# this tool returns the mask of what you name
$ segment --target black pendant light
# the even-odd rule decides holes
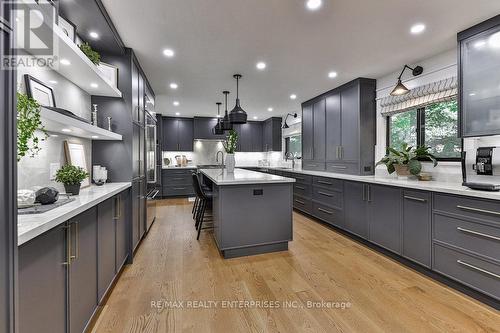
[[[233,77],[237,80],[237,91],[236,104],[232,111],[229,114],[229,120],[234,124],[245,124],[247,121],[247,113],[242,109],[240,105],[239,94],[239,79],[243,76],[239,74],[235,74]]]
[[[423,73],[423,69],[421,66],[417,66],[414,68],[412,68],[407,65],[405,65],[398,78],[397,84],[390,94],[392,96],[399,96],[407,94],[410,90],[402,83],[401,78],[406,69],[408,69],[412,70],[412,72],[413,76],[417,76]]]
[[[212,130],[213,134],[216,135],[220,135],[224,134],[224,130],[222,124],[222,120],[220,116],[220,105],[223,103],[218,102],[216,103],[218,111],[217,112],[217,123],[213,129]]]
[[[282,129],[288,129],[289,127],[288,123],[287,125],[287,120],[289,116],[292,116],[293,118],[297,118],[297,113],[292,114],[290,113],[289,112],[285,118],[284,122],[282,126]]]
[[[223,93],[225,96],[225,114],[222,120],[222,127],[224,131],[227,131],[233,129],[233,127],[231,122],[229,118],[227,107],[227,95],[231,92],[227,91],[223,91]]]

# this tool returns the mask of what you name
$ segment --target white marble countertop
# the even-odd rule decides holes
[[[201,169],[200,171],[211,180],[214,184],[218,186],[231,185],[239,185],[262,184],[285,183],[291,183],[295,182],[295,179],[289,178],[258,172],[236,168],[233,173],[229,173],[224,169]]]
[[[184,169],[195,169],[198,167],[195,165],[189,165],[187,166],[178,166],[180,167],[174,166],[162,166],[162,170],[167,170]]]
[[[100,186],[93,185],[87,188],[82,189],[79,195],[74,197],[76,200],[41,214],[18,215],[18,246],[23,244],[49,230],[94,206],[132,186],[130,182],[121,182],[119,183],[110,183]]]
[[[320,171],[303,170],[300,168],[293,169],[276,167],[256,167],[252,166],[248,168],[270,169],[279,171],[295,173],[332,178],[345,180],[349,180],[376,184],[394,186],[405,188],[429,191],[452,194],[496,200],[500,200],[500,192],[480,191],[471,189],[461,185],[461,182],[424,181],[420,181],[416,179],[399,179],[394,176],[364,176],[350,175],[335,173]]]

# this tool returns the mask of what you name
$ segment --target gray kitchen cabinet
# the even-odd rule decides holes
[[[170,169],[162,169],[162,177],[163,197],[177,197],[190,196],[194,195],[194,192],[191,174],[197,169],[177,169],[174,168]]]
[[[162,151],[178,151],[178,125],[177,127],[178,122],[177,118],[167,117],[162,117]]]
[[[115,221],[114,222],[115,206],[114,208],[116,199],[112,198],[100,203],[97,207],[97,241],[98,273],[98,301],[101,302],[108,288],[115,277],[116,252]]]
[[[340,93],[335,93],[325,98],[326,108],[326,147],[329,147],[326,150],[326,160],[331,161],[336,161],[340,160],[340,147],[342,146],[341,129],[341,102]]]
[[[139,230],[140,218],[139,208],[140,202],[139,203],[140,189],[140,185],[139,180],[134,180],[132,183],[131,193],[132,209],[131,223],[132,243],[132,249],[135,250],[140,240]]]
[[[132,106],[131,104],[132,120],[135,122],[139,123],[139,98],[138,100],[139,92],[139,70],[134,61],[132,61],[131,72],[131,100]]]
[[[237,151],[244,152],[262,152],[264,148],[263,147],[264,136],[263,131],[264,123],[262,122],[248,121],[247,123],[243,124],[234,125],[233,127],[238,133],[239,137],[238,142],[238,146]]]
[[[402,210],[401,189],[396,187],[369,184],[367,189],[366,198],[368,203],[369,231],[369,240],[378,245],[399,254],[401,253],[401,224],[402,218],[401,214]]]
[[[313,142],[314,144],[313,137],[313,107],[311,103],[302,105],[302,159],[310,161],[313,160]]]
[[[325,122],[326,118],[325,111],[325,99],[321,99],[313,104],[313,130],[314,128],[313,137],[313,143],[314,141],[313,150],[313,160],[316,162],[325,162],[326,146],[326,127]]]
[[[116,248],[115,252],[116,254],[115,265],[117,274],[127,259],[129,252],[129,243],[127,225],[126,204],[129,200],[130,192],[127,190],[119,194],[114,197],[114,219],[116,226],[116,242],[115,240]]]
[[[360,141],[359,143],[360,134],[359,121],[360,123],[359,94],[359,85],[355,85],[348,87],[341,91],[341,107],[342,111],[341,118],[341,143],[340,156],[342,161],[359,162],[359,157]]]
[[[363,238],[368,238],[368,230],[367,201],[366,194],[368,185],[363,183],[358,182],[344,181],[344,228],[348,231]]]
[[[41,332],[62,333],[66,332],[67,318],[67,264],[69,257],[66,249],[66,245],[69,229],[63,224],[35,238],[19,247],[18,258],[19,267],[18,272],[19,310],[18,315],[19,319],[19,333]]]
[[[70,333],[78,332],[83,332],[97,307],[98,302],[97,297],[98,293],[97,282],[97,209],[94,207],[69,220],[68,224],[72,236],[70,248],[71,262],[69,266],[69,329]]]
[[[194,123],[193,119],[185,118],[178,118],[178,131],[177,136],[178,134],[179,151],[193,151],[193,147]]]
[[[281,129],[282,117],[271,117],[263,122],[263,147],[264,151],[282,151],[282,133]]]
[[[140,125],[139,127],[136,123],[132,124],[132,176],[135,177],[139,177],[140,171],[140,165],[141,161],[140,152],[140,142],[141,144],[140,135]]]
[[[139,181],[139,238],[142,239],[146,231],[146,194],[145,196],[146,190],[146,179],[144,178]]]
[[[194,117],[194,139],[203,139],[208,140],[221,139],[225,139],[225,134],[219,135],[214,135],[213,130],[216,125],[218,121],[218,118],[198,117]]]
[[[138,158],[139,168],[139,172],[138,176],[141,177],[145,177],[145,168],[146,170],[145,162],[146,158],[145,157],[145,129],[143,126],[139,126],[139,153]]]
[[[250,122],[251,124],[251,152],[261,152],[264,150],[263,147],[263,123],[261,122]]]
[[[402,231],[402,255],[407,258],[429,268],[431,265],[431,193],[427,192],[410,190],[403,190],[403,208]]]
[[[194,122],[193,118],[184,118],[166,117],[162,117],[163,124],[162,129],[163,139],[162,137],[163,148],[161,148],[165,151],[193,151],[194,131]]]
[[[138,119],[139,123],[143,126],[145,126],[145,81],[143,76],[139,74],[138,79],[138,101],[139,105],[138,112],[139,112]]]

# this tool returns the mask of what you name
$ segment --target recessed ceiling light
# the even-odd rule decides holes
[[[60,60],[60,62],[62,65],[66,65],[67,66],[71,64],[71,62],[67,59],[64,58]]]
[[[50,134],[50,137],[58,137],[58,135],[56,134]]]
[[[469,92],[469,96],[474,96],[477,94],[475,92],[471,92],[470,94]]]
[[[328,77],[331,78],[336,78],[338,74],[336,73],[338,72],[332,71],[328,73]]]
[[[477,49],[483,48],[486,44],[486,41],[484,40],[479,40],[481,41],[476,41],[478,42],[474,43],[474,47]]]
[[[96,135],[92,135],[91,138],[96,139],[100,137]]]
[[[414,34],[419,34],[423,32],[426,28],[426,26],[424,24],[420,23],[413,25],[410,30],[411,33]]]
[[[62,132],[66,132],[67,133],[71,132],[71,130],[66,128],[64,128],[63,127]]]
[[[259,118],[257,116],[253,116],[253,119],[256,120]]]
[[[177,89],[178,88],[178,84],[176,83],[170,83],[170,88],[173,89]]]
[[[256,68],[260,70],[264,70],[266,67],[267,66],[266,63],[262,62],[258,62],[256,65]]]
[[[179,101],[174,101],[173,104],[175,106],[179,106],[180,105]]]
[[[270,106],[267,110],[270,112],[274,111],[273,110],[272,106],[271,108]]]
[[[89,85],[93,88],[98,88],[98,84],[96,83],[92,83]]]
[[[53,80],[49,80],[49,83],[55,84],[59,83],[57,81]]]
[[[89,36],[94,39],[98,39],[99,38],[99,34],[97,32],[93,31],[91,31],[90,33],[89,31]]]
[[[166,57],[172,57],[176,54],[175,53],[172,49],[165,49],[164,48],[163,53]]]
[[[178,116],[181,114],[178,112],[176,112],[175,115]]]
[[[306,7],[310,10],[316,10],[320,8],[322,4],[322,0],[307,0],[306,5]]]
[[[298,97],[294,94],[291,94],[290,97],[290,99],[294,100]]]

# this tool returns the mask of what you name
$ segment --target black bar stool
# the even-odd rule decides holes
[[[204,192],[211,192],[212,188],[208,186],[203,184],[200,179],[201,175],[201,173],[197,172],[193,172],[192,175],[196,175],[198,179],[198,181],[201,185],[202,188]],[[192,209],[192,214],[194,220],[196,217],[196,212],[199,204],[199,200],[198,196],[195,196],[195,200]]]
[[[212,203],[213,193],[209,191],[204,191],[201,185],[197,174],[193,173],[192,175],[193,181],[193,186],[195,191],[197,202],[197,206],[194,210],[195,219],[196,221],[195,226],[197,230],[197,240],[199,240],[200,234],[202,229],[210,229],[214,227],[203,227],[203,222],[209,222],[204,219],[207,217],[205,214],[207,210],[207,207],[211,207]]]

